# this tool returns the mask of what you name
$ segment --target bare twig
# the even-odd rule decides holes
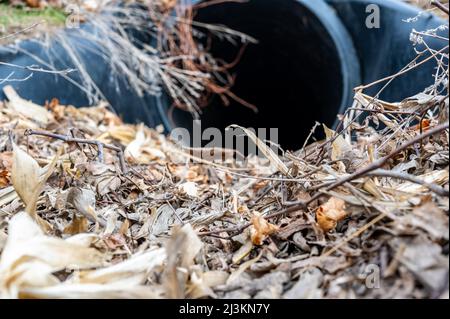
[[[44,69],[40,67],[28,66],[23,66],[15,64],[8,63],[0,61],[0,65],[6,66],[8,67],[21,69],[34,72],[47,73],[51,74],[64,75],[77,71],[76,69],[55,70]]]
[[[22,33],[24,33],[36,27],[42,23],[43,22],[37,22],[39,23],[35,23],[27,27],[13,33],[9,34],[8,34],[5,36],[0,37],[0,41],[1,40],[12,38]]]
[[[98,158],[100,162],[104,162],[104,156],[103,149],[105,148],[116,151],[119,158],[119,162],[121,167],[122,172],[125,174],[127,170],[126,164],[124,159],[123,150],[119,147],[109,144],[104,143],[96,140],[93,140],[77,138],[65,135],[58,134],[47,132],[28,129],[25,132],[25,136],[35,135],[48,137],[61,140],[68,143],[76,143],[93,145],[97,146],[98,152]]]
[[[449,191],[438,185],[431,183],[425,181],[412,175],[406,173],[391,171],[382,169],[378,169],[370,173],[366,174],[370,176],[389,177],[409,181],[413,183],[421,185],[427,188],[438,195],[443,196],[449,197],[450,193]]]
[[[448,15],[450,14],[449,10],[450,9],[446,7],[438,0],[434,0],[430,3],[435,6]]]

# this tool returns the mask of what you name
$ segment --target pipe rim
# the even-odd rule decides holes
[[[353,91],[357,86],[361,84],[361,76],[359,59],[350,34],[332,7],[323,0],[295,0],[304,6],[315,15],[325,28],[335,44],[341,63],[342,94],[338,115],[342,113],[353,104]],[[335,128],[338,125],[339,121],[336,117],[333,127]]]

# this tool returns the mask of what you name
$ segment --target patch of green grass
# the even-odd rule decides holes
[[[20,28],[25,28],[39,22],[45,21],[48,25],[57,26],[64,26],[66,18],[66,14],[62,10],[48,7],[44,9],[36,9],[17,7],[12,7],[6,4],[0,4],[0,31],[6,32],[11,29]]]

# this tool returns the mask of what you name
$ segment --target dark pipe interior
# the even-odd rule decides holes
[[[259,43],[248,47],[240,62],[232,71],[236,78],[235,85],[232,90],[236,95],[258,107],[258,114],[233,100],[229,106],[224,106],[219,97],[214,98],[208,107],[204,109],[202,116],[202,128],[215,127],[222,129],[232,124],[255,128],[279,128],[279,144],[285,149],[295,150],[300,148],[316,121],[322,122],[332,126],[340,107],[342,95],[341,65],[336,48],[329,34],[315,16],[306,8],[295,0],[274,1],[270,0],[253,0],[246,3],[226,3],[215,5],[199,10],[195,20],[207,23],[222,24],[245,33],[257,39]],[[213,36],[212,54],[230,62],[237,56],[238,47]],[[175,124],[180,125],[182,116],[179,114],[174,116]]]

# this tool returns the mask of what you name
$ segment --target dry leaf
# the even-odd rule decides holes
[[[46,287],[26,287],[22,289],[21,296],[28,298],[91,298],[162,298],[162,290],[155,287],[143,286],[149,272],[155,268],[162,266],[166,256],[164,248],[158,249],[151,249],[145,252],[131,256],[128,260],[119,263],[111,266],[91,271],[85,271],[77,272],[69,279],[65,282]]]
[[[316,212],[316,218],[319,225],[324,232],[327,232],[332,230],[336,227],[338,222],[347,216],[348,213],[344,210],[345,208],[345,203],[343,200],[333,197],[331,197],[327,202],[319,207]]]
[[[0,170],[0,188],[4,188],[8,186],[9,186],[10,182],[9,175],[10,175],[8,171],[4,170]]]
[[[237,264],[243,259],[247,256],[249,255],[253,248],[253,243],[251,240],[247,240],[244,245],[241,246],[233,255],[232,260],[233,264]]]
[[[32,287],[28,287],[21,290],[20,298],[26,298],[61,299],[149,299],[162,298],[163,291],[159,287],[138,285],[136,284],[124,284],[120,282],[105,285],[103,284],[61,284],[48,287],[40,287],[36,288]]]
[[[227,285],[233,282],[234,281],[249,268],[254,264],[259,261],[262,256],[263,251],[262,249],[258,256],[241,264],[237,270],[232,273],[231,274],[228,278],[226,283]]]
[[[416,177],[422,180],[427,183],[442,185],[449,182],[449,171],[446,169],[442,170],[435,170],[428,173],[417,176]],[[404,182],[395,189],[402,192],[417,194],[422,194],[429,190],[425,186],[410,182]]]
[[[317,268],[311,268],[302,273],[299,279],[283,296],[284,299],[314,299],[321,298],[323,293],[319,287],[323,280],[323,275],[321,271]]]
[[[420,228],[426,231],[432,238],[437,240],[442,239],[449,240],[449,220],[448,215],[443,212],[436,204],[431,201],[429,201],[424,204],[418,207],[414,208],[412,212],[398,219],[398,222],[407,224],[416,227]]]
[[[15,191],[13,186],[9,186],[0,190],[0,207],[2,207],[9,204],[18,198],[19,198],[17,192]]]
[[[179,188],[181,191],[189,196],[194,197],[198,197],[198,188],[196,183],[194,182],[187,182],[180,185],[179,184]]]
[[[115,282],[132,280],[134,282],[141,284],[145,281],[147,273],[155,267],[162,265],[166,257],[166,253],[164,248],[150,250],[144,253],[134,255],[129,259],[120,263],[104,268],[92,271],[88,271],[80,272],[76,279],[75,277],[73,281],[85,284],[89,283],[106,284]]]
[[[144,130],[142,125],[140,125],[135,137],[135,138],[126,148],[124,152],[124,155],[127,160],[131,162],[138,162],[142,152],[141,149],[146,141]]]
[[[30,7],[33,8],[37,8],[41,7],[41,0],[26,0],[26,4]]]
[[[200,251],[204,245],[190,224],[187,224],[182,227],[180,231],[183,236],[185,236],[185,241],[184,245],[185,247],[182,258],[181,263],[182,267],[188,267],[192,264],[195,257]]]
[[[204,283],[203,278],[200,276],[195,272],[194,271],[191,275],[189,284],[187,286],[187,295],[190,297],[188,298],[197,299],[205,297],[217,298],[217,296],[213,291],[208,285]]]
[[[96,183],[96,185],[97,191],[100,196],[102,196],[115,191],[119,188],[121,184],[121,180],[118,176],[114,175],[106,175],[108,176],[103,176],[98,179]]]
[[[185,289],[188,276],[191,267],[194,263],[194,259],[203,247],[203,243],[202,242],[190,224],[187,224],[181,228],[176,227],[170,240],[168,241],[166,249],[168,257],[164,275],[164,283],[167,298],[181,298],[185,296]]]
[[[12,169],[13,157],[13,152],[4,152],[0,153],[0,168],[3,168],[9,171]]]
[[[176,5],[177,4],[177,0],[162,0],[158,3],[162,8],[163,12],[173,10],[173,9]]]
[[[83,216],[87,217],[94,222],[98,222],[97,215],[95,211],[95,204],[96,200],[95,193],[88,189],[82,189],[77,187],[73,187],[69,189],[67,196],[67,202],[73,205]]]
[[[54,272],[65,269],[76,269],[89,268],[103,265],[105,261],[105,256],[95,249],[86,246],[86,240],[80,241],[81,237],[70,240],[65,240],[58,238],[46,236],[43,232],[40,227],[28,213],[22,212],[15,215],[9,222],[9,232],[6,244],[0,259],[0,296],[4,298],[15,298],[19,296],[21,290],[27,287],[40,287],[53,285],[58,283],[58,279],[53,274]]]
[[[92,0],[84,0],[82,3],[83,10],[84,9],[88,11],[95,11],[99,9],[99,5],[100,5],[98,1]]]
[[[274,233],[279,230],[279,227],[270,223],[257,213],[255,212],[251,220],[252,224],[250,231],[252,243],[256,245],[262,245],[264,240],[270,235]]]
[[[8,85],[3,88],[4,93],[9,101],[9,106],[15,111],[28,118],[36,121],[44,125],[46,125],[51,117],[50,113],[43,107],[21,98],[12,87]]]
[[[128,145],[134,140],[135,136],[135,131],[133,127],[128,125],[121,125],[119,126],[114,126],[108,129],[108,131],[106,135],[108,135],[115,139],[119,141],[124,145]]]
[[[32,199],[34,192],[39,184],[40,167],[34,158],[33,158],[17,146],[18,145],[13,144],[13,159],[12,172],[11,177],[14,188],[19,195],[23,202],[28,205]]]
[[[332,144],[332,150],[331,159],[334,160],[342,159],[344,154],[352,149],[351,145],[349,145],[342,135],[341,135],[336,138]],[[323,125],[327,140],[329,140],[335,137],[336,133],[336,132],[330,129],[324,124]]]
[[[119,230],[119,234],[120,234],[125,237],[127,236],[129,231],[130,223],[129,219],[126,219],[122,224]]]
[[[63,233],[73,235],[86,232],[88,229],[88,221],[87,219],[83,217],[78,217],[75,213],[73,219],[69,225],[64,228]]]

